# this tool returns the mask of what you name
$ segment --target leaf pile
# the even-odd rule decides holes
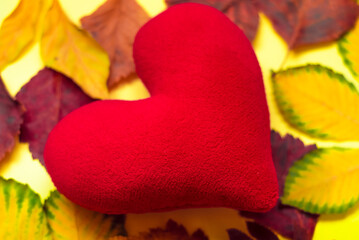
[[[262,12],[269,18],[278,34],[287,42],[289,49],[312,44],[326,42],[336,40],[354,26],[358,15],[358,7],[354,0],[318,0],[314,1],[310,0],[228,0],[224,1],[216,0],[166,0],[166,3],[170,6],[180,3],[191,2],[206,4],[214,7],[226,14],[229,18],[241,28],[249,39],[253,40],[256,34],[258,27],[258,11]]]
[[[30,80],[13,99],[9,95],[0,77],[0,160],[14,147],[16,136],[20,134],[20,140],[29,143],[31,154],[43,164],[43,152],[48,135],[54,126],[70,112],[97,99],[107,98],[108,87],[112,87],[135,71],[132,55],[132,47],[136,33],[149,18],[147,14],[135,0],[108,0],[93,13],[81,19],[82,29],[70,21],[61,7],[59,0],[20,0],[19,5],[3,22],[0,29],[0,72],[27,52],[36,42],[40,43],[41,57],[46,67]],[[305,146],[301,140],[288,135],[282,137],[272,130],[271,136],[272,154],[277,174],[281,199],[271,211],[265,213],[239,212],[246,218],[249,235],[237,229],[227,229],[230,240],[245,239],[279,239],[273,231],[293,240],[308,240],[312,238],[319,214],[344,212],[359,201],[359,149],[345,149],[336,147],[316,149],[315,145]],[[177,239],[182,240],[205,240],[209,238],[200,229],[190,235],[184,227],[171,220],[167,224],[165,228],[155,228],[136,236],[127,237],[124,228],[124,216],[110,216],[86,210],[72,203],[56,191],[42,204],[38,195],[26,185],[0,178],[0,217],[5,220],[0,223],[0,239],[88,239],[159,240]],[[355,79],[359,82],[359,24],[351,31],[357,21],[359,5],[352,0],[176,0],[165,0],[168,6],[186,2],[195,2],[210,5],[221,11],[240,27],[252,42],[255,38],[259,23],[259,12],[263,13],[269,18],[278,34],[286,41],[289,50],[304,46],[336,40],[345,34],[338,43],[340,53]],[[340,74],[320,65],[307,65],[279,71],[272,74],[273,95],[284,121],[297,130],[317,140],[346,141],[359,141],[359,92],[356,86]],[[15,227],[23,231],[12,231]]]

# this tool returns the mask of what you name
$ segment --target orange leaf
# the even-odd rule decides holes
[[[145,11],[133,0],[109,0],[95,11],[92,15],[82,18],[81,22],[84,28],[90,32],[99,43],[107,52],[111,60],[110,75],[108,81],[108,86],[113,86],[123,78],[128,76],[135,71],[135,68],[132,53],[134,39],[136,34],[139,29],[149,18]]]

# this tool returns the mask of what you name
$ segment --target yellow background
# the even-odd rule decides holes
[[[271,127],[282,134],[289,133],[302,139],[306,144],[315,143],[320,147],[328,147],[333,145],[359,147],[359,143],[338,143],[319,141],[310,138],[293,129],[284,122],[275,105],[269,78],[271,70],[278,70],[281,66],[285,67],[297,66],[309,63],[318,63],[329,67],[342,74],[358,88],[358,84],[344,64],[338,52],[336,43],[323,44],[308,48],[304,48],[288,54],[285,42],[276,34],[267,18],[261,15],[259,30],[253,45],[262,68],[271,116]],[[200,227],[211,239],[217,240],[228,239],[225,229],[232,228],[245,229],[244,221],[238,215],[236,210],[221,208],[211,209],[191,209],[160,213],[138,214],[129,214],[127,218],[126,227],[129,234],[134,235],[151,227],[163,226],[169,217],[182,224],[191,232]],[[14,149],[0,164],[0,175],[6,178],[13,178],[20,182],[29,184],[32,189],[40,194],[43,201],[54,187],[49,176],[37,160],[33,160],[28,149],[28,144],[17,143]],[[315,230],[314,240],[344,240],[359,239],[359,204],[346,214],[330,215],[322,215]],[[23,85],[43,67],[39,52],[38,42],[28,53],[19,60],[5,69],[1,74],[7,88],[13,97]],[[81,17],[90,14],[106,0],[60,0],[61,5],[73,22],[78,25]],[[147,97],[148,93],[138,78],[121,84],[110,93],[111,98],[132,100]],[[151,16],[155,16],[166,8],[163,0],[137,0]],[[0,23],[6,18],[17,5],[20,0],[2,0],[0,4]]]

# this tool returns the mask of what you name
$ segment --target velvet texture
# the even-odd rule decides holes
[[[135,101],[108,100],[95,102],[78,109],[66,116],[52,131],[47,142],[44,155],[46,167],[55,185],[61,193],[74,202],[89,209],[111,214],[139,213],[197,207],[226,207],[250,211],[267,211],[275,205],[278,197],[277,179],[271,156],[269,115],[260,67],[250,43],[239,28],[220,12],[208,6],[190,3],[175,5],[148,22],[137,34],[134,45],[134,55],[137,72],[151,94],[151,98]]]

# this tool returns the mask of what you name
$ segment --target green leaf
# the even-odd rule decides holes
[[[39,195],[32,191],[28,185],[21,184],[11,179],[10,180],[6,180],[0,177],[0,239],[3,240],[26,239],[37,239],[41,240],[49,237],[49,230],[47,226],[46,216],[43,209]]]

